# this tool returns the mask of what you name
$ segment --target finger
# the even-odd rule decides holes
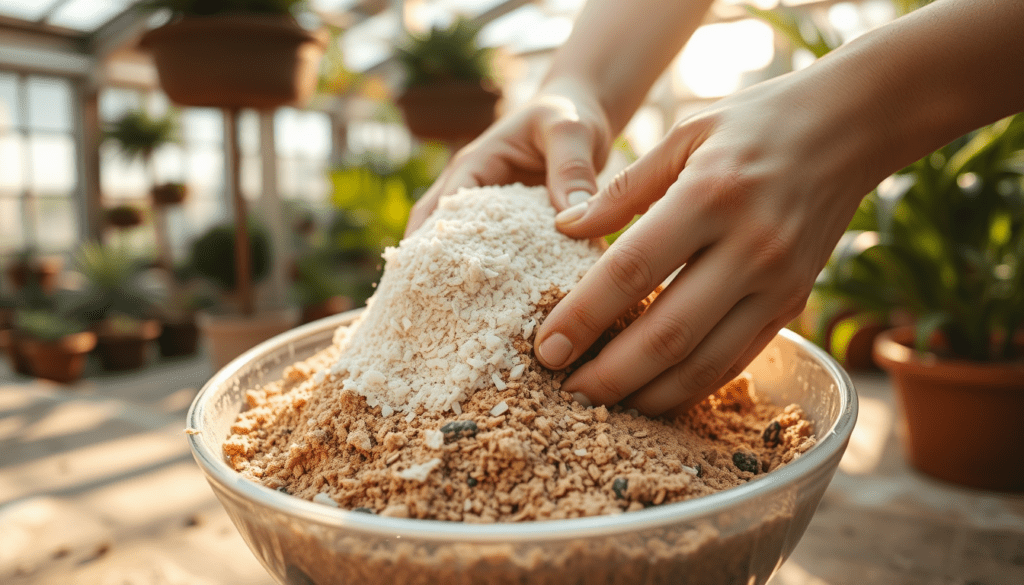
[[[715,223],[707,221],[691,227],[679,218],[682,202],[675,184],[666,197],[668,201],[645,215],[616,241],[587,272],[581,280],[555,307],[538,330],[535,353],[542,364],[556,370],[574,361],[608,327],[624,312],[645,297],[659,284],[700,249],[713,242]]]
[[[662,416],[671,419],[677,418],[683,415],[691,408],[702,401],[723,386],[741,374],[765,348],[784,326],[784,321],[777,320],[764,328],[754,339],[738,360],[730,367],[722,377],[705,392],[698,392],[678,405],[664,412]]]
[[[688,133],[681,133],[674,139],[665,139],[648,153],[617,174],[607,186],[599,190],[593,198],[573,205],[556,215],[556,227],[566,235],[581,239],[607,235],[624,227],[637,215],[645,212],[667,192],[681,177],[682,170],[698,136]]]
[[[630,406],[650,416],[657,416],[685,404],[701,400],[715,390],[725,381],[739,375],[746,364],[739,362],[753,342],[760,343],[765,335],[769,324],[774,322],[774,315],[765,302],[762,295],[750,295],[737,304],[694,350],[685,360],[666,371],[625,401]]]
[[[594,138],[585,126],[575,121],[565,120],[548,127],[544,135],[544,147],[547,163],[547,181],[552,205],[559,211],[588,200],[597,190],[595,163],[595,152]]]
[[[582,366],[562,386],[566,392],[583,394],[594,404],[615,404],[685,359],[697,345],[749,291],[749,275],[740,271],[724,271],[721,267],[737,265],[737,254],[720,246],[714,246],[698,259],[691,260],[641,316],[604,347],[598,357]]]

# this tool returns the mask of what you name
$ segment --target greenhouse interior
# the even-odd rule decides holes
[[[262,342],[363,310],[382,276],[384,251],[401,243],[412,208],[459,153],[495,121],[529,103],[584,8],[585,0],[1,0],[0,5],[0,351],[0,582],[16,585],[101,584],[365,583],[321,578],[254,540],[205,469],[200,469],[189,411],[201,390]],[[797,518],[777,559],[735,581],[636,574],[636,583],[765,583],[783,585],[1024,583],[1024,483],[1018,451],[1024,439],[1019,422],[997,438],[1004,471],[989,483],[964,470],[967,440],[952,432],[939,463],[923,463],[909,424],[911,405],[933,398],[908,398],[877,349],[889,329],[909,324],[943,333],[945,307],[906,310],[904,296],[956,296],[969,320],[996,324],[980,332],[1011,360],[992,412],[1020,419],[1024,306],[1024,120],[1022,113],[972,133],[889,178],[864,200],[800,316],[787,326],[815,357],[836,366],[832,388],[850,386],[847,433],[813,517]],[[656,81],[615,141],[596,181],[600,187],[656,147],[674,125],[747,87],[810,66],[819,56],[929,3],[912,0],[715,0],[694,33]],[[469,96],[448,92],[426,105],[412,100],[412,81],[457,52],[472,67]],[[922,224],[914,215],[959,196],[952,223],[978,223],[978,242]],[[929,195],[924,167],[941,172],[957,162],[948,193]],[[195,28],[170,34],[171,24],[224,17],[224,29],[206,38]],[[472,570],[436,582],[562,582],[556,569],[543,580],[488,580]],[[986,423],[960,411],[946,425],[972,436]],[[240,24],[220,12],[269,15],[288,24]],[[773,553],[767,537],[745,552],[744,564]],[[892,275],[903,261],[943,276]],[[878,250],[903,237],[911,250]],[[933,249],[968,250],[947,261]],[[679,567],[705,567],[691,558]]]

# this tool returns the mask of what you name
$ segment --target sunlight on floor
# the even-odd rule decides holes
[[[875,470],[886,450],[886,444],[890,436],[895,417],[891,406],[883,400],[862,396],[859,400],[859,416],[847,449],[839,465],[843,472],[854,475],[869,474]]]

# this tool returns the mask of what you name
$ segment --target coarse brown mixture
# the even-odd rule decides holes
[[[336,346],[290,368],[281,382],[248,392],[249,409],[241,414],[223,448],[237,471],[271,488],[330,505],[390,516],[473,522],[496,522],[566,518],[617,513],[692,498],[736,486],[787,463],[814,444],[812,429],[798,406],[777,407],[758,396],[748,375],[739,377],[676,421],[655,420],[619,409],[584,408],[558,389],[566,374],[547,370],[532,360],[531,341],[520,338],[513,343],[527,367],[522,378],[479,390],[462,403],[462,414],[421,410],[410,420],[399,414],[381,417],[381,406],[368,407],[365,398],[335,384],[313,385],[313,375],[336,358]],[[549,310],[561,295],[549,293],[542,298],[542,309]]]

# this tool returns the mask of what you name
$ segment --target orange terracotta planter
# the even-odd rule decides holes
[[[327,44],[327,34],[323,31],[308,31],[286,16],[237,14],[182,18],[147,32],[139,45],[153,55],[161,86],[173,102],[189,106],[233,108],[248,107],[266,109],[287,105],[300,105],[309,99],[316,87],[319,63]]]
[[[920,471],[937,478],[965,486],[990,490],[1024,492],[1024,467],[1020,451],[1024,443],[1024,361],[1004,363],[980,363],[961,360],[943,360],[932,354],[912,350],[913,331],[908,327],[886,331],[877,337],[874,347],[874,357],[877,364],[889,373],[898,391],[905,425],[905,447],[910,463]]]
[[[86,331],[64,337],[55,341],[43,341],[31,338],[27,338],[21,342],[31,370],[35,376],[65,384],[72,384],[81,378],[87,355],[96,346],[96,334]]]

